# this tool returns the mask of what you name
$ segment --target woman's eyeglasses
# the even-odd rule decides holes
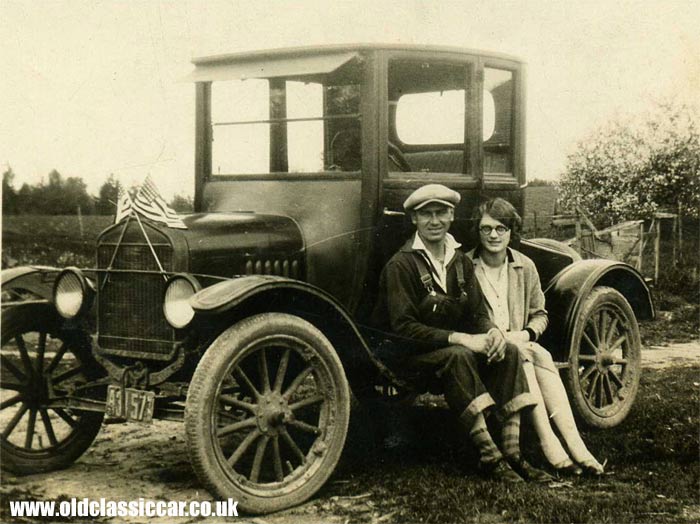
[[[484,225],[479,227],[480,233],[484,235],[490,235],[495,228],[496,233],[500,236],[504,235],[505,233],[509,231],[509,228],[503,225],[499,225],[494,227],[488,225]]]

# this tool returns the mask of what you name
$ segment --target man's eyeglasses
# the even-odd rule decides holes
[[[503,225],[499,225],[494,227],[488,225],[484,225],[479,227],[480,233],[487,236],[491,234],[494,228],[499,237],[503,235],[510,230],[509,228]]]

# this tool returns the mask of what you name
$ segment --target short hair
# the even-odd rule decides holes
[[[513,205],[503,198],[497,197],[483,202],[473,210],[473,222],[475,238],[479,238],[478,234],[480,221],[484,215],[488,215],[501,222],[511,230],[511,244],[515,244],[519,243],[522,224],[522,219]]]

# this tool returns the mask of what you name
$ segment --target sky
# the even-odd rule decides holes
[[[13,167],[16,186],[38,183],[54,168],[65,176],[81,176],[94,194],[112,172],[127,186],[139,182],[149,173],[165,196],[193,193],[194,161],[194,85],[182,80],[193,69],[191,58],[212,54],[290,46],[364,42],[448,45],[501,52],[521,57],[527,64],[527,178],[557,179],[577,142],[611,118],[642,113],[659,101],[670,99],[700,101],[700,0],[674,1],[397,1],[190,1],[18,1],[0,0],[1,59],[0,64],[0,168]]]

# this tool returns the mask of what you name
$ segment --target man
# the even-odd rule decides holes
[[[519,444],[520,411],[537,403],[529,393],[516,346],[506,343],[502,333],[490,320],[471,262],[459,249],[460,245],[448,231],[454,219],[454,208],[460,200],[460,194],[439,184],[430,184],[417,189],[403,203],[417,231],[384,267],[380,281],[380,297],[374,312],[375,324],[393,333],[382,343],[381,356],[398,374],[420,386],[437,385],[443,391],[448,404],[479,450],[482,470],[492,477],[508,482],[522,482],[523,478],[535,480],[550,480],[550,476],[532,467],[521,458]],[[497,447],[485,423],[485,412],[497,406],[503,418],[502,451]]]

